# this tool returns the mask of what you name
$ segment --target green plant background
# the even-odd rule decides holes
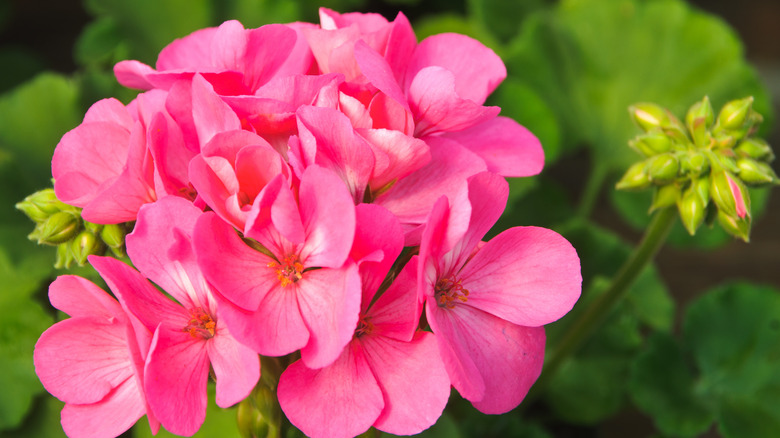
[[[318,21],[317,8],[380,12],[391,20],[400,9],[410,18],[419,40],[439,32],[461,32],[475,37],[496,51],[507,64],[508,77],[488,101],[536,133],[546,149],[546,169],[539,177],[511,180],[510,202],[494,232],[513,225],[538,225],[558,230],[574,244],[582,260],[584,295],[570,316],[548,327],[548,345],[553,345],[573,316],[605,289],[648,221],[649,193],[618,193],[611,189],[623,170],[638,157],[626,144],[637,133],[625,108],[636,101],[653,101],[680,114],[691,104],[708,94],[716,108],[731,99],[755,95],[755,108],[767,117],[761,133],[775,143],[771,89],[777,93],[780,56],[771,45],[780,35],[760,32],[780,20],[780,7],[756,0],[728,8],[727,2],[705,3],[733,22],[749,37],[748,53],[766,78],[747,60],[740,36],[725,20],[681,0],[459,0],[395,0],[379,1],[357,0],[157,0],[1,1],[0,9],[0,229],[0,437],[59,437],[59,401],[45,393],[33,371],[32,352],[39,334],[62,316],[49,306],[45,292],[52,279],[66,272],[95,277],[87,267],[64,272],[52,269],[54,250],[26,240],[33,224],[12,206],[33,191],[50,186],[50,159],[60,136],[78,124],[91,103],[109,95],[128,102],[135,93],[117,85],[110,69],[120,59],[138,59],[152,65],[159,50],[175,38],[234,17],[250,28],[273,22]],[[684,436],[768,437],[780,431],[780,261],[778,254],[780,211],[766,190],[752,195],[757,221],[750,246],[734,240],[716,229],[703,229],[692,239],[678,223],[656,265],[646,268],[629,294],[592,338],[556,374],[541,398],[495,418],[478,413],[454,393],[444,415],[425,437]],[[238,436],[234,412],[211,407],[200,436]],[[149,436],[144,419],[126,436]]]

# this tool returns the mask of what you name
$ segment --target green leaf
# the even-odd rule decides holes
[[[560,369],[555,378],[551,382],[546,395],[546,399],[557,415],[565,421],[576,424],[595,424],[612,415],[618,411],[622,404],[624,395],[624,383],[628,373],[625,358],[621,357],[593,357],[575,358],[566,362]]]
[[[415,436],[422,438],[460,438],[463,436],[460,432],[457,424],[453,419],[451,415],[446,412],[444,412],[434,425]],[[384,432],[380,434],[383,437],[396,437],[396,435]]]
[[[501,39],[506,40],[517,34],[524,18],[532,12],[542,8],[547,4],[546,0],[527,0],[520,2],[515,2],[503,0],[468,0],[467,4],[469,13],[471,15],[486,28],[490,29],[493,33]]]
[[[77,41],[74,48],[74,56],[77,62],[83,66],[94,65],[105,65],[109,66],[115,60],[114,55],[121,43],[121,33],[115,21],[110,17],[101,17],[89,23],[83,30]]]
[[[0,306],[5,314],[0,320],[0,355],[3,359],[0,363],[0,400],[0,430],[14,428],[20,425],[31,405],[34,396],[44,390],[33,368],[33,354],[34,346],[41,333],[53,323],[53,318],[44,309],[33,294],[41,288],[43,279],[51,272],[50,264],[42,263],[40,257],[25,258],[15,267],[4,251],[0,249],[0,284],[4,285],[0,297]]]
[[[414,30],[419,42],[429,36],[441,33],[452,32],[463,34],[478,40],[486,46],[490,48],[500,55],[502,54],[502,46],[492,33],[485,28],[478,22],[454,13],[438,13],[438,14],[426,17],[419,20],[414,23]]]
[[[226,0],[215,2],[216,13],[221,21],[232,19],[237,19],[247,28],[253,28],[272,23],[283,23],[296,21],[301,19],[301,6],[299,2],[282,2],[271,0]]]
[[[24,423],[18,429],[1,431],[4,438],[30,438],[35,437],[58,438],[67,438],[62,428],[60,412],[64,406],[64,403],[49,395],[43,395],[37,398],[33,408],[30,413],[25,419]]]
[[[688,437],[697,436],[707,430],[714,420],[712,407],[706,404],[706,400],[700,399],[694,392],[695,381],[691,367],[684,359],[681,349],[676,340],[667,334],[656,333],[648,339],[647,349],[636,358],[631,370],[630,385],[630,393],[634,402],[642,411],[651,415],[657,427],[665,434],[672,436],[681,436]]]
[[[628,105],[640,101],[655,102],[679,114],[707,94],[717,108],[730,99],[754,94],[761,110],[770,110],[767,92],[758,82],[756,73],[745,62],[738,37],[721,20],[695,10],[680,0],[641,1],[637,0],[564,0],[553,11],[543,11],[529,18],[510,52],[507,63],[514,75],[534,88],[555,109],[565,134],[565,148],[571,148],[584,140],[593,150],[594,158],[614,170],[623,170],[638,158],[626,143],[637,131],[627,114]]]
[[[81,121],[83,114],[78,105],[78,91],[73,82],[60,75],[49,73],[42,73],[30,81],[0,97],[0,149],[12,155],[17,176],[15,186],[20,186],[30,191],[47,186],[50,178],[50,164],[53,151],[63,134],[74,127]],[[29,193],[22,193],[19,200]]]
[[[88,8],[105,20],[111,20],[116,26],[123,40],[128,43],[131,57],[153,66],[161,49],[177,38],[185,36],[198,29],[218,25],[213,18],[212,2],[208,0],[89,0]]]

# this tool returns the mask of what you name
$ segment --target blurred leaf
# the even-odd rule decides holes
[[[560,128],[556,115],[543,99],[533,89],[521,82],[510,77],[502,83],[490,97],[487,104],[501,107],[501,115],[512,118],[535,134],[541,142],[545,155],[545,166],[553,163],[559,157],[561,140]]]
[[[445,411],[433,426],[414,436],[421,438],[460,438],[463,436],[460,432],[457,423],[453,420],[452,416]],[[379,436],[386,437],[395,437],[398,436],[389,433],[383,432]]]
[[[517,34],[524,18],[533,11],[540,9],[547,4],[546,0],[526,0],[518,2],[517,1],[495,0],[467,0],[469,15],[471,15],[486,28],[490,29],[494,34],[504,41]]]
[[[755,95],[759,112],[766,114],[770,107],[767,92],[759,83],[756,73],[745,62],[739,40],[732,30],[717,18],[694,10],[683,1],[673,0],[640,1],[636,0],[564,0],[552,11],[543,11],[529,18],[506,61],[514,76],[532,86],[557,111],[564,133],[568,134],[564,146],[570,149],[582,140],[594,149],[595,159],[605,163],[613,170],[622,170],[637,159],[626,141],[635,135],[636,130],[627,114],[628,105],[640,101],[653,101],[679,114],[706,94],[717,108],[729,99]]]
[[[19,47],[5,45],[0,51],[0,65],[12,67],[0,69],[0,93],[3,93],[21,84],[44,69],[44,62],[38,54],[29,50]]]
[[[114,60],[114,53],[122,42],[121,33],[114,20],[110,17],[101,17],[89,23],[83,30],[75,44],[74,51],[74,55],[77,62],[83,66],[96,65],[106,65],[111,67]]]
[[[83,114],[78,105],[78,91],[73,82],[60,75],[49,73],[42,73],[23,85],[5,94],[0,97],[0,149],[12,155],[17,178],[11,189],[15,191],[21,191],[19,200],[36,189],[46,187],[51,176],[50,164],[53,151],[63,134],[74,127],[81,121]]]
[[[453,32],[467,35],[478,40],[501,56],[502,54],[502,46],[491,32],[475,21],[453,13],[437,13],[439,14],[428,16],[416,21],[413,25],[415,33],[419,41],[421,41],[429,36],[441,33]]]
[[[264,0],[227,0],[214,2],[217,16],[223,21],[231,19],[237,19],[247,28],[253,28],[272,23],[284,23],[296,21],[301,19],[301,7],[300,2]]]
[[[509,178],[510,194],[506,209],[492,230],[500,231],[517,225],[532,225],[553,228],[570,219],[574,213],[565,190],[555,181],[543,175],[531,178]]]
[[[214,437],[227,438],[241,438],[236,419],[236,406],[224,409],[219,407],[215,404],[215,385],[210,383],[208,386],[208,402],[206,416],[205,420],[198,432],[191,436],[195,438],[210,438]],[[142,417],[132,429],[134,438],[174,438],[179,436],[171,433],[161,427],[157,435],[152,435],[146,417]]]
[[[16,429],[3,431],[2,437],[7,438],[31,438],[35,437],[58,438],[67,438],[63,430],[62,431],[60,412],[65,404],[52,396],[47,394],[37,398],[33,408],[28,416],[20,427]]]
[[[780,306],[780,290],[743,283],[735,283],[711,290],[691,304],[686,313],[683,325],[683,345],[688,349],[683,353],[672,339],[656,335],[635,365],[632,381],[632,394],[638,407],[653,417],[659,429],[669,434],[691,436],[708,428],[708,417],[714,417],[723,436],[727,438],[745,438],[773,436],[780,427]],[[691,356],[698,369],[698,375],[692,374],[684,359],[687,355]]]
[[[660,330],[671,330],[674,313],[674,303],[654,267],[650,265],[644,269],[632,286],[625,299],[612,309],[604,322],[574,356],[570,358],[550,380],[550,388],[544,398],[560,418],[570,423],[592,425],[602,421],[619,410],[625,398],[627,378],[631,361],[642,345],[642,326]],[[572,244],[581,256],[584,291],[582,296],[570,313],[560,320],[546,326],[549,346],[554,346],[571,323],[579,317],[610,285],[612,277],[629,256],[631,248],[614,234],[595,225],[573,220],[559,230]]]
[[[110,20],[114,22],[122,39],[129,43],[130,56],[153,66],[161,49],[176,39],[202,28],[218,25],[213,18],[212,2],[208,0],[89,0],[86,5],[90,11],[99,16],[102,21]]]
[[[42,285],[42,281],[52,269],[38,257],[23,259],[18,267],[13,265],[4,251],[0,250],[0,284],[4,285],[0,297],[0,306],[5,314],[0,320],[0,355],[3,359],[0,363],[0,387],[4,389],[0,393],[0,430],[18,427],[31,405],[34,396],[44,390],[35,373],[33,365],[33,354],[34,346],[41,333],[53,323],[53,319],[35,299],[33,295]]]
[[[627,373],[626,360],[621,357],[587,357],[570,359],[562,366],[547,390],[546,399],[557,415],[565,421],[576,424],[595,424],[617,412],[623,403],[624,384]]]
[[[694,377],[689,364],[684,360],[681,349],[675,340],[669,334],[657,333],[648,339],[648,348],[638,356],[631,370],[630,393],[635,403],[642,411],[651,415],[655,421],[656,426],[665,434],[672,436],[683,436],[687,437],[698,436],[709,428],[713,420],[712,408],[694,394]]]

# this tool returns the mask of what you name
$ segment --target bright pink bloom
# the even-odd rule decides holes
[[[202,29],[175,41],[162,50],[157,60],[156,70],[137,61],[122,61],[115,66],[114,71],[119,83],[131,88],[146,89],[156,88],[169,89],[176,81],[190,79],[196,73],[201,74],[214,86],[218,93],[228,95],[251,94],[279,72],[304,74],[309,69],[306,61],[311,56],[306,46],[296,43],[297,31],[288,26],[277,24],[266,25],[256,29],[246,29],[236,20],[227,21],[217,28]],[[290,65],[301,71],[293,71],[283,67],[291,57]]]
[[[545,334],[541,326],[556,320],[569,311],[580,295],[581,283],[579,259],[574,249],[561,235],[547,229],[532,227],[516,227],[505,231],[486,243],[479,241],[500,216],[507,199],[508,187],[506,181],[494,174],[482,173],[469,179],[468,196],[471,212],[466,233],[452,233],[451,228],[462,229],[464,216],[452,214],[446,198],[440,199],[433,208],[420,246],[418,281],[420,297],[425,300],[427,320],[436,336],[445,365],[455,388],[480,411],[495,414],[507,412],[518,405],[540,373],[543,361]]]
[[[126,265],[111,258],[90,257],[90,262],[104,277],[124,306],[135,315],[143,326],[153,337],[145,366],[144,388],[151,408],[166,429],[180,435],[191,435],[197,431],[205,418],[206,404],[206,387],[210,365],[214,370],[217,381],[216,403],[222,407],[231,406],[246,397],[259,379],[259,360],[257,354],[237,342],[231,335],[218,314],[216,304],[208,284],[200,273],[191,244],[191,236],[196,220],[203,213],[186,200],[175,197],[167,197],[141,209],[134,232],[127,237],[128,254],[138,268],[179,302],[178,304],[164,296],[139,273]]]
[[[387,291],[371,304],[379,286],[400,252],[403,242],[400,224],[390,213],[378,206],[360,204],[357,208],[357,229],[352,256],[359,264],[364,287],[360,321],[352,339],[335,362],[320,369],[309,369],[301,360],[291,364],[280,377],[278,392],[281,406],[290,421],[310,437],[350,437],[360,434],[372,426],[386,432],[405,435],[418,433],[434,424],[443,411],[450,393],[450,384],[439,355],[433,334],[417,330],[421,310],[416,294],[414,270],[404,269]]]
[[[61,414],[63,430],[71,438],[115,437],[126,431],[146,413],[153,433],[159,429],[159,423],[147,405],[143,389],[143,361],[152,338],[133,329],[132,316],[125,313],[119,303],[98,287],[86,279],[69,275],[57,278],[49,287],[49,297],[54,307],[68,314],[72,317],[56,323],[42,334],[35,347],[34,358],[36,372],[47,391],[66,403]]]
[[[89,221],[97,223],[118,223],[134,220],[139,207],[156,199],[154,188],[154,173],[151,156],[147,148],[147,129],[154,114],[163,110],[165,94],[159,90],[139,95],[127,108],[115,99],[104,99],[94,104],[86,114],[83,123],[65,134],[55,149],[52,161],[52,170],[55,191],[59,199],[69,204],[83,208],[82,216]]]
[[[348,258],[355,231],[355,209],[350,195],[343,183],[337,176],[318,166],[310,166],[303,174],[296,195],[285,178],[281,174],[267,184],[256,198],[246,225],[244,236],[255,240],[264,250],[259,251],[247,245],[231,227],[212,214],[206,214],[197,223],[194,240],[199,263],[207,280],[215,286],[224,300],[220,302],[220,311],[235,337],[262,355],[284,355],[300,349],[303,362],[312,367],[321,367],[334,362],[350,339],[357,323],[360,300],[360,282],[356,267]]]

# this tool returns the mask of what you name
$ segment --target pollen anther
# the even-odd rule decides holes
[[[461,281],[453,277],[440,279],[436,284],[434,290],[434,295],[439,307],[445,307],[449,309],[453,309],[457,303],[464,303],[468,301],[469,291],[461,286]]]
[[[206,339],[210,339],[215,335],[216,329],[216,324],[209,314],[199,307],[190,311],[190,315],[191,317],[187,324],[183,329],[183,331],[187,332],[194,338],[200,337]]]
[[[304,268],[297,255],[292,254],[285,257],[283,263],[271,262],[266,265],[270,268],[275,269],[277,277],[280,282],[282,287],[288,286],[296,282],[301,279]]]

